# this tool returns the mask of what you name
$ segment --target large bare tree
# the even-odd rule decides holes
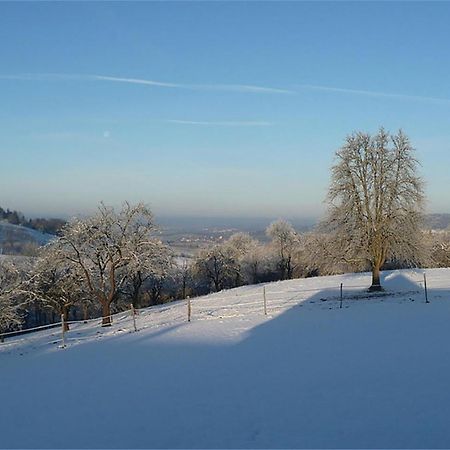
[[[421,227],[424,196],[423,183],[418,173],[418,163],[408,137],[401,131],[393,136],[381,128],[375,136],[360,132],[348,136],[342,148],[337,151],[335,164],[332,168],[331,182],[328,195],[329,210],[328,215],[321,228],[331,234],[328,257],[337,262],[342,261],[359,266],[371,267],[372,272],[372,283],[371,290],[381,290],[380,271],[387,259],[407,261],[411,264],[421,259]]]

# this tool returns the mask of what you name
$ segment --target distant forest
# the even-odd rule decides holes
[[[66,222],[65,220],[57,218],[41,218],[27,219],[23,214],[19,212],[14,210],[4,209],[0,206],[0,219],[14,225],[19,225],[45,233],[55,235],[59,234],[62,227]]]

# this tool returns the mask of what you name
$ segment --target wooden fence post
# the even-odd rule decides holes
[[[62,348],[65,348],[65,325],[64,314],[61,314],[61,323],[62,329],[61,327],[62,333]]]
[[[133,304],[131,302],[130,306],[132,317],[133,317],[134,331],[137,332],[136,318],[136,314],[135,309]]]
[[[425,273],[423,274],[424,280],[424,287],[426,303],[430,303],[428,299],[427,284],[426,275]]]
[[[263,287],[263,294],[264,310],[264,315],[267,316],[267,306],[266,289],[264,285]]]
[[[187,308],[188,318],[188,322],[192,321],[191,320],[191,301],[189,296],[187,296]]]
[[[341,283],[340,286],[340,309],[342,309],[343,297],[343,283]]]

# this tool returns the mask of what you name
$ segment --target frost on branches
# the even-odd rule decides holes
[[[49,308],[57,312],[64,317],[64,325],[65,331],[69,331],[69,311],[74,305],[89,301],[83,288],[83,279],[81,275],[71,263],[59,253],[57,245],[49,244],[42,250],[40,255],[31,271],[27,285],[27,289],[30,298],[44,307]]]
[[[171,265],[171,257],[166,246],[153,236],[156,230],[152,214],[148,208],[142,204],[132,205],[125,203],[119,212],[102,204],[96,214],[86,219],[77,219],[70,222],[63,228],[61,236],[51,244],[58,259],[66,264],[82,281],[82,285],[87,295],[99,302],[102,308],[102,326],[111,325],[111,304],[118,299],[127,284],[131,282],[140,273],[160,274],[164,270],[163,265]]]
[[[298,262],[298,255],[300,251],[300,237],[289,222],[282,220],[278,220],[270,224],[266,231],[267,236],[271,239],[273,249],[276,255],[278,270],[279,268],[281,280],[289,279],[293,278],[294,271]]]
[[[19,327],[22,321],[19,312],[20,305],[18,299],[21,282],[21,274],[19,270],[12,262],[6,261],[0,261],[0,334]],[[3,338],[1,335],[0,338],[3,342]]]
[[[413,265],[421,259],[421,227],[424,195],[423,190],[423,183],[417,172],[418,162],[414,156],[414,151],[406,135],[400,131],[395,135],[391,135],[381,128],[375,136],[359,132],[348,136],[344,145],[336,154],[336,161],[332,169],[331,183],[328,196],[329,208],[328,217],[322,225],[322,230],[332,236],[327,241],[326,255],[333,264],[341,261],[358,266],[369,266],[373,273],[371,290],[380,290],[380,270],[387,260],[398,260]]]

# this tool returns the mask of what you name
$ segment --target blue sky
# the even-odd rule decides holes
[[[393,132],[401,127],[410,137],[422,163],[422,173],[427,183],[428,211],[450,213],[450,76],[450,2],[290,2],[50,3],[36,3],[0,3],[0,153],[1,157],[0,204],[32,214],[62,215],[89,212],[102,200],[115,206],[125,200],[147,202],[158,215],[251,216],[316,217],[322,215],[333,156],[347,134],[359,129],[374,132],[382,125]]]

